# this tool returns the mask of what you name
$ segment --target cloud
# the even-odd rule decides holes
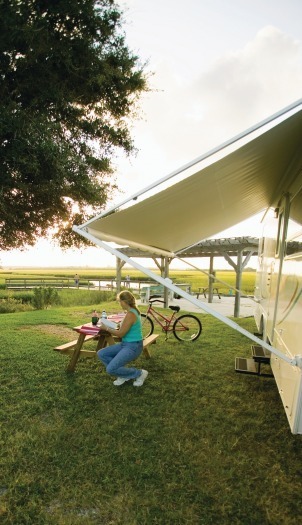
[[[159,90],[147,95],[144,104],[145,119],[135,127],[135,139],[140,152],[132,167],[132,177],[136,178],[133,169],[140,165],[148,175],[148,165],[153,167],[153,175],[155,162],[160,170],[159,162],[168,169],[174,169],[214,147],[300,98],[302,90],[302,43],[286,35],[275,27],[267,26],[257,33],[254,39],[247,43],[243,49],[222,56],[205,72],[198,74],[199,65],[197,60],[195,77],[190,80],[182,77],[165,62],[158,63],[153,83]]]
[[[297,99],[301,96],[302,80],[302,49],[300,43],[285,35],[274,27],[268,26],[260,31],[253,41],[249,42],[241,51],[225,57],[218,61],[207,74],[201,77],[196,87],[195,97],[206,100],[208,104],[207,119],[214,113],[215,121],[219,119],[230,131],[237,132],[260,120]]]

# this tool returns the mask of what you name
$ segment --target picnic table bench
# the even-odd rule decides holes
[[[54,350],[66,355],[71,356],[67,369],[68,371],[73,372],[80,357],[95,357],[98,350],[104,348],[108,345],[113,345],[121,340],[104,330],[101,330],[97,327],[93,327],[91,323],[90,325],[78,326],[73,329],[79,333],[78,338],[72,341],[55,347]],[[156,343],[156,340],[160,334],[153,334],[143,339],[143,352],[146,358],[150,359],[151,355],[149,349],[149,345]],[[83,349],[83,345],[87,342],[93,340],[97,341],[95,350],[91,350]]]

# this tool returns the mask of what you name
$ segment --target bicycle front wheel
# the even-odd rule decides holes
[[[141,314],[142,331],[143,335],[143,339],[144,339],[153,333],[154,329],[154,325],[152,319],[145,314]]]
[[[173,326],[173,333],[176,338],[180,341],[195,341],[200,336],[202,329],[202,325],[199,319],[194,316],[189,314],[185,314],[177,318]]]

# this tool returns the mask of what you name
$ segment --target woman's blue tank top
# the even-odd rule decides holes
[[[143,339],[141,320],[141,319],[140,315],[135,308],[130,308],[130,312],[134,313],[136,317],[136,321],[131,327],[127,334],[121,339],[126,342],[130,342],[139,341]]]

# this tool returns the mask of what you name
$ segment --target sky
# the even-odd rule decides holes
[[[117,0],[124,12],[124,25],[127,46],[140,57],[150,75],[150,92],[143,95],[140,104],[140,119],[132,122],[132,135],[138,154],[130,159],[120,156],[113,161],[120,192],[107,207],[117,204],[137,191],[162,178],[181,166],[290,104],[302,96],[302,0],[181,0]],[[27,250],[2,253],[0,260],[3,267],[16,266],[52,266],[115,267],[115,257],[100,248],[62,251],[42,239],[35,247]],[[224,232],[218,232],[216,237],[225,237],[246,235],[257,236],[261,234],[261,216],[257,217]]]

